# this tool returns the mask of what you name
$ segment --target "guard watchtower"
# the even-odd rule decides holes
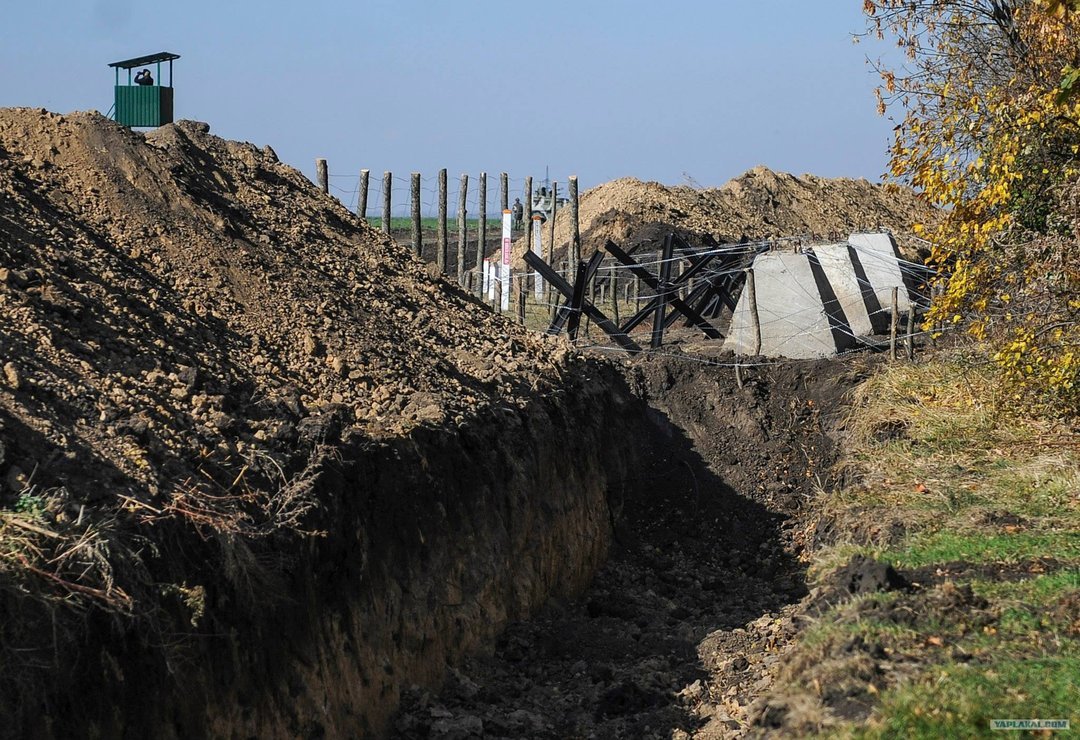
[[[107,66],[115,69],[115,120],[123,126],[134,127],[156,127],[173,122],[173,60],[180,59],[179,55],[167,52],[158,53],[112,63]],[[132,69],[156,64],[156,75],[148,77],[149,73],[146,69],[133,79]],[[168,62],[168,86],[162,85],[162,62]],[[127,70],[127,83],[122,85],[120,69]]]

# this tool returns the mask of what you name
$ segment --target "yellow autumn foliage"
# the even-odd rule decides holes
[[[1080,0],[865,0],[871,33],[895,40],[907,58],[899,70],[880,67],[883,83],[878,92],[879,107],[904,112],[891,151],[890,174],[919,188],[927,200],[941,208],[944,218],[918,232],[931,244],[931,263],[941,270],[945,291],[933,304],[927,321],[957,323],[986,345],[1018,403],[1032,401],[1061,414],[1080,414],[1080,228],[1080,100],[1072,89],[1080,53]]]

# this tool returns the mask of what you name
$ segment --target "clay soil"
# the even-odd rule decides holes
[[[230,627],[210,623],[215,610],[234,624],[265,616],[267,602],[326,529],[329,501],[316,496],[315,481],[337,462],[332,442],[349,432],[369,446],[424,430],[468,429],[560,391],[570,352],[562,341],[526,333],[487,311],[316,189],[299,172],[279,162],[272,149],[220,140],[203,123],[181,122],[144,135],[120,127],[96,113],[57,115],[42,110],[2,109],[0,121],[0,524],[5,544],[0,563],[0,694],[13,729],[52,720],[36,705],[65,681],[118,684],[103,650],[80,651],[84,642],[130,639],[133,655],[160,659],[160,676],[175,673],[165,653],[195,628],[228,633]]]

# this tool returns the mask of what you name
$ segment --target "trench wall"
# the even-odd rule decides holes
[[[379,441],[347,436],[330,446],[319,482],[325,536],[308,539],[298,551],[284,553],[277,583],[253,583],[249,595],[235,582],[207,591],[206,617],[195,635],[187,635],[168,661],[156,660],[137,630],[106,636],[68,696],[54,697],[30,735],[58,737],[68,735],[183,737],[380,737],[386,730],[404,688],[439,685],[449,662],[494,640],[508,620],[524,619],[552,597],[573,596],[584,589],[607,554],[610,538],[609,488],[638,454],[631,435],[613,436],[610,430],[633,427],[645,413],[616,372],[598,367],[592,377],[555,396],[536,399],[527,409],[497,409],[491,416],[454,430],[421,429],[406,437]],[[252,595],[263,602],[255,611],[231,608]],[[272,551],[240,550],[253,558],[274,558]]]

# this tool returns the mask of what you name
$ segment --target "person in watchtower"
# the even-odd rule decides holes
[[[134,80],[136,84],[146,86],[152,86],[154,83],[153,77],[148,69],[144,69],[135,76]]]
[[[515,198],[515,201],[512,207],[513,229],[520,229],[522,225],[523,213],[523,205],[521,202],[520,198]]]

